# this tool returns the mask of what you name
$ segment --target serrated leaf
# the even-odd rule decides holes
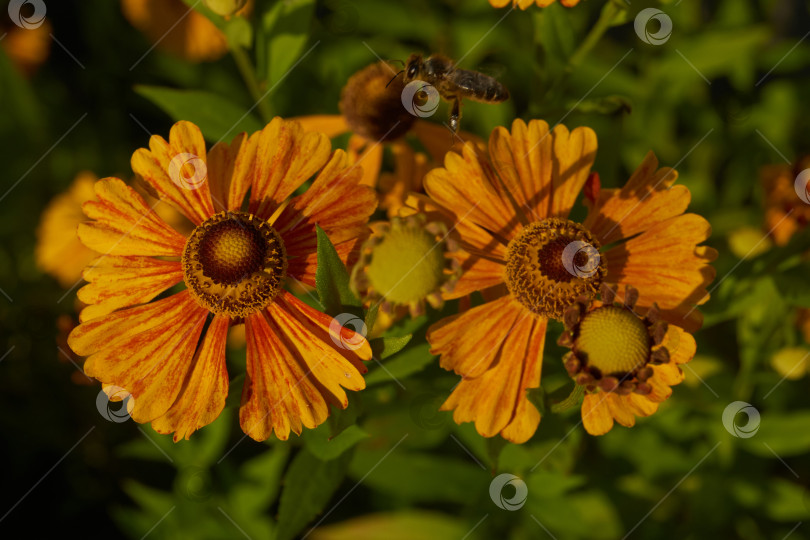
[[[139,85],[135,87],[136,92],[158,106],[175,121],[186,120],[192,122],[198,126],[207,140],[212,141],[229,140],[237,134],[243,132],[252,133],[261,129],[263,125],[251,114],[246,114],[248,111],[224,97],[207,91],[195,90],[180,90],[161,87]]]
[[[372,368],[365,378],[367,387],[377,384],[391,382],[393,377],[397,380],[403,379],[423,369],[429,364],[434,361],[435,357],[429,353],[430,346],[426,343],[423,343],[398,354],[391,360],[384,363],[385,369],[380,367]]]
[[[362,440],[371,436],[357,425],[351,425],[332,438],[329,437],[330,429],[326,423],[313,430],[306,430],[303,435],[303,439],[306,447],[313,455],[319,459],[326,461],[332,460],[338,458],[345,452],[353,447]]]
[[[404,348],[409,343],[413,336],[409,334],[410,335],[398,337],[387,337],[375,339],[370,341],[373,356],[381,360],[385,359],[395,354]]]
[[[302,449],[293,460],[284,479],[284,487],[280,499],[277,535],[277,540],[289,540],[293,538],[324,509],[345,476],[352,453],[348,452],[336,459],[328,461],[320,460],[306,449]]]
[[[325,312],[330,315],[335,316],[343,311],[342,306],[350,306],[359,307],[361,304],[359,300],[352,292],[349,287],[349,275],[345,266],[339,257],[332,243],[326,234],[320,227],[316,227],[317,241],[317,255],[316,288]]]

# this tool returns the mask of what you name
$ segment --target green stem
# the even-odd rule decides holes
[[[236,45],[231,47],[231,53],[246,85],[252,97],[255,101],[261,117],[264,122],[268,123],[272,120],[273,116],[272,110],[263,93],[259,82],[256,77],[256,71],[246,51],[241,47]]]

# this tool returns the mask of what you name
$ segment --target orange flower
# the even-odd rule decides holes
[[[786,245],[795,232],[805,227],[810,220],[810,205],[801,200],[796,190],[796,179],[802,170],[810,166],[810,159],[806,158],[794,167],[786,165],[770,165],[760,168],[760,180],[765,192],[765,226],[773,238],[775,244],[779,246]],[[804,190],[807,194],[807,185]]]
[[[489,0],[489,3],[496,8],[501,8],[506,6],[511,3],[513,7],[518,7],[522,10],[525,10],[534,4],[535,4],[539,7],[547,7],[556,1],[554,0]],[[580,0],[559,0],[560,4],[566,7],[572,7],[578,4]]]
[[[645,313],[656,301],[663,319],[693,332],[702,325],[702,316],[693,307],[708,300],[706,288],[716,273],[707,263],[717,256],[713,249],[698,245],[710,235],[710,224],[695,214],[683,214],[691,197],[687,188],[672,185],[678,175],[673,169],[661,168],[651,152],[623,188],[599,190],[597,177],[589,175],[597,147],[595,132],[588,128],[569,130],[560,124],[552,132],[545,121],[514,121],[511,132],[499,126],[489,139],[489,160],[479,155],[467,144],[461,154],[447,153],[444,168],[433,169],[424,180],[428,198],[414,194],[408,204],[438,219],[441,215],[461,236],[461,251],[455,254],[465,271],[448,297],[459,298],[480,290],[486,302],[461,314],[439,321],[427,331],[432,353],[441,355],[441,366],[463,377],[442,408],[453,411],[457,423],[473,421],[481,436],[501,435],[512,442],[524,442],[533,436],[541,416],[525,396],[527,389],[539,387],[546,330],[549,319],[561,320],[565,311],[579,296],[593,297],[604,283],[635,286],[642,295],[636,310]],[[588,177],[589,214],[582,225],[567,218]]]
[[[190,62],[216,61],[227,53],[229,47],[225,36],[210,20],[187,5],[181,0],[122,0],[122,12],[129,22],[159,48]],[[252,0],[239,12],[243,13],[252,9]]]
[[[77,354],[88,356],[85,373],[131,394],[134,402],[131,417],[179,440],[214,420],[224,407],[229,382],[224,355],[228,326],[244,321],[247,339],[247,378],[243,389],[240,416],[241,428],[255,440],[265,440],[273,431],[280,440],[322,423],[329,415],[329,405],[348,406],[345,389],[364,389],[364,361],[372,358],[368,342],[350,330],[330,330],[332,318],[310,307],[282,288],[287,279],[315,285],[316,223],[327,233],[344,261],[352,259],[367,230],[366,221],[374,209],[374,192],[359,185],[362,169],[349,166],[345,151],[333,151],[325,134],[304,132],[299,124],[276,118],[259,133],[238,135],[230,144],[218,143],[207,153],[201,131],[189,122],[179,122],[172,128],[168,141],[153,135],[148,149],[139,149],[132,156],[132,167],[164,200],[177,208],[197,226],[186,238],[161,220],[135,191],[116,178],[101,179],[95,186],[97,200],[84,204],[85,213],[94,221],[80,225],[79,236],[88,247],[105,254],[84,273],[89,283],[79,294],[90,305],[80,314],[82,323],[70,335],[69,344]],[[183,289],[153,302],[155,297],[183,282]],[[304,194],[292,195],[313,174],[315,178]],[[248,212],[241,211],[243,199],[250,190]],[[333,344],[347,342],[357,347],[337,349]]]
[[[425,121],[407,111],[402,102],[402,94],[405,87],[401,77],[392,78],[398,73],[389,63],[379,62],[364,68],[353,75],[342,90],[340,105],[341,115],[315,115],[295,118],[308,129],[318,130],[333,138],[351,131],[347,149],[352,163],[361,163],[364,170],[363,185],[377,186],[379,178],[381,193],[380,206],[388,211],[389,218],[396,216],[408,193],[421,190],[421,180],[428,167],[424,154],[414,151],[405,140],[406,135],[413,134],[427,151],[435,163],[440,163],[445,153],[454,148],[459,148],[462,141],[479,141],[476,136],[461,131],[456,138],[445,125]],[[390,146],[395,158],[395,174],[380,176],[385,146]]]
[[[635,425],[635,416],[648,416],[657,411],[659,404],[669,398],[672,392],[671,387],[680,383],[684,377],[679,365],[689,361],[695,356],[696,346],[695,339],[681,328],[661,320],[657,305],[653,304],[642,318],[633,311],[639,294],[635,289],[628,288],[624,304],[614,303],[615,292],[603,283],[601,301],[592,302],[582,298],[566,310],[564,318],[566,329],[558,343],[573,349],[564,358],[566,368],[577,384],[584,386],[586,391],[581,410],[583,425],[591,435],[603,435],[612,428],[615,421],[627,427]]]
[[[5,35],[0,41],[0,45],[18,70],[27,76],[30,77],[47,58],[50,52],[52,27],[48,20],[43,20],[41,25],[31,28],[21,28],[15,25],[4,27],[0,24],[0,36]]]

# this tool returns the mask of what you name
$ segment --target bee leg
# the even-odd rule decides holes
[[[461,117],[460,108],[461,102],[460,98],[456,97],[453,102],[452,108],[449,121],[450,127],[453,133],[456,134],[458,130],[460,117]]]

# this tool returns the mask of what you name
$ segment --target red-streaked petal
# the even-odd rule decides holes
[[[89,305],[79,314],[82,322],[104,315],[121,308],[150,301],[161,292],[176,284],[183,279],[183,272],[180,263],[160,260],[149,257],[125,257],[108,255],[94,260],[85,270],[82,277],[90,283],[78,291],[77,296],[79,300]]]
[[[185,243],[185,238],[164,222],[145,202],[141,196],[121,180],[116,178],[105,178],[95,183],[95,191],[98,201],[89,201],[84,203],[83,208],[86,215],[96,221],[79,224],[78,236],[86,246],[101,253],[116,255],[181,256]]]
[[[208,155],[208,174],[210,191],[215,212],[220,212],[226,210],[239,211],[250,186],[249,167],[252,159],[247,136],[244,132],[235,137],[230,144],[221,142],[212,147]]]
[[[174,433],[173,440],[188,439],[193,432],[213,422],[220,414],[225,406],[229,383],[225,360],[225,350],[229,321],[227,317],[215,316],[207,330],[202,344],[196,353],[189,373],[177,399],[167,412],[153,421],[151,426],[161,434]]]
[[[214,209],[211,198],[207,165],[207,155],[204,138],[198,127],[190,122],[180,121],[173,125],[170,131],[169,142],[156,134],[150,138],[149,149],[141,148],[133,154],[131,161],[133,171],[142,177],[159,194],[160,198],[169,202],[185,215],[197,226],[214,213]]]

